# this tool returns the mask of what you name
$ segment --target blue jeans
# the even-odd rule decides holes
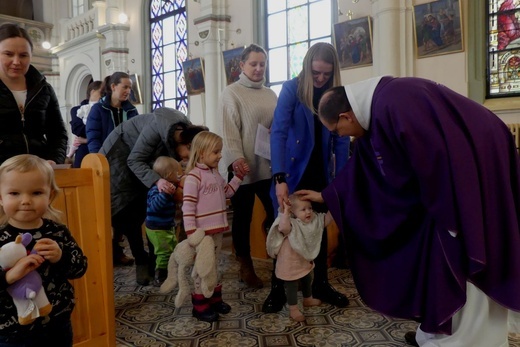
[[[73,343],[73,334],[70,320],[65,322],[61,322],[52,326],[47,326],[41,329],[34,329],[38,331],[32,331],[25,336],[21,337],[0,336],[0,347],[39,347],[43,346],[64,347],[72,347]]]

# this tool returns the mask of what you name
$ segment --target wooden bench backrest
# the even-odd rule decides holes
[[[99,346],[115,347],[115,316],[113,282],[112,243],[110,215],[110,198],[109,167],[106,158],[99,154],[89,154],[83,159],[81,169],[61,169],[55,171],[57,183],[61,190],[53,204],[58,209],[63,212],[62,222],[67,225],[76,240],[88,258],[88,270],[82,278],[72,281],[75,289],[76,299],[76,306],[72,315],[72,321],[74,336],[74,346],[90,347]]]

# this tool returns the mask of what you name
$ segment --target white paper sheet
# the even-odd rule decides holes
[[[260,156],[269,160],[271,159],[270,142],[270,136],[269,129],[262,125],[258,124],[255,142],[254,153],[259,156]]]

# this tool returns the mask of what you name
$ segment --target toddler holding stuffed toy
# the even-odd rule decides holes
[[[298,281],[300,282],[303,295],[303,307],[317,306],[321,304],[320,300],[312,297],[312,271],[314,267],[314,261],[320,250],[322,231],[332,220],[331,213],[314,213],[310,201],[301,200],[298,195],[292,194],[289,198],[289,203],[284,202],[283,209],[275,220],[268,234],[266,242],[268,255],[277,259],[275,271],[276,277],[284,281],[285,288],[290,318],[298,322],[304,321],[305,317],[299,309],[297,302]]]
[[[209,235],[213,238],[215,251],[208,254],[197,254],[196,257],[213,257],[212,262],[217,273],[218,259],[222,243],[222,233],[229,230],[226,208],[226,198],[230,198],[240,186],[243,178],[236,173],[228,184],[218,171],[218,165],[222,155],[223,142],[221,137],[209,131],[203,131],[196,135],[192,142],[189,162],[186,169],[187,174],[184,185],[182,210],[185,230],[189,240],[197,229],[204,229],[205,235]],[[222,300],[222,284],[216,285],[210,298],[206,298],[201,287],[201,278],[197,275],[194,279],[194,292],[192,296],[193,310],[192,315],[202,321],[212,322],[218,320],[218,313],[230,313],[231,307]],[[247,173],[250,168],[246,168]]]
[[[74,290],[68,280],[82,277],[87,269],[87,259],[67,228],[58,222],[58,211],[52,208],[51,204],[58,191],[52,167],[44,160],[28,153],[7,159],[0,167],[0,248],[0,254],[8,248],[6,245],[22,239],[19,235],[23,234],[23,242],[29,253],[9,267],[1,267],[0,274],[0,345],[19,346],[72,346],[73,336],[71,322],[71,313],[74,307]],[[29,303],[25,306],[20,305],[20,298],[10,289],[26,279],[34,270],[40,275],[43,291],[34,299],[28,298]],[[46,296],[52,307],[39,307],[38,300]]]

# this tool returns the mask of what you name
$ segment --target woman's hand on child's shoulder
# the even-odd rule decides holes
[[[163,192],[167,194],[173,195],[175,193],[176,189],[175,185],[167,180],[163,178],[160,178],[156,183],[157,189],[158,187],[159,192]]]

